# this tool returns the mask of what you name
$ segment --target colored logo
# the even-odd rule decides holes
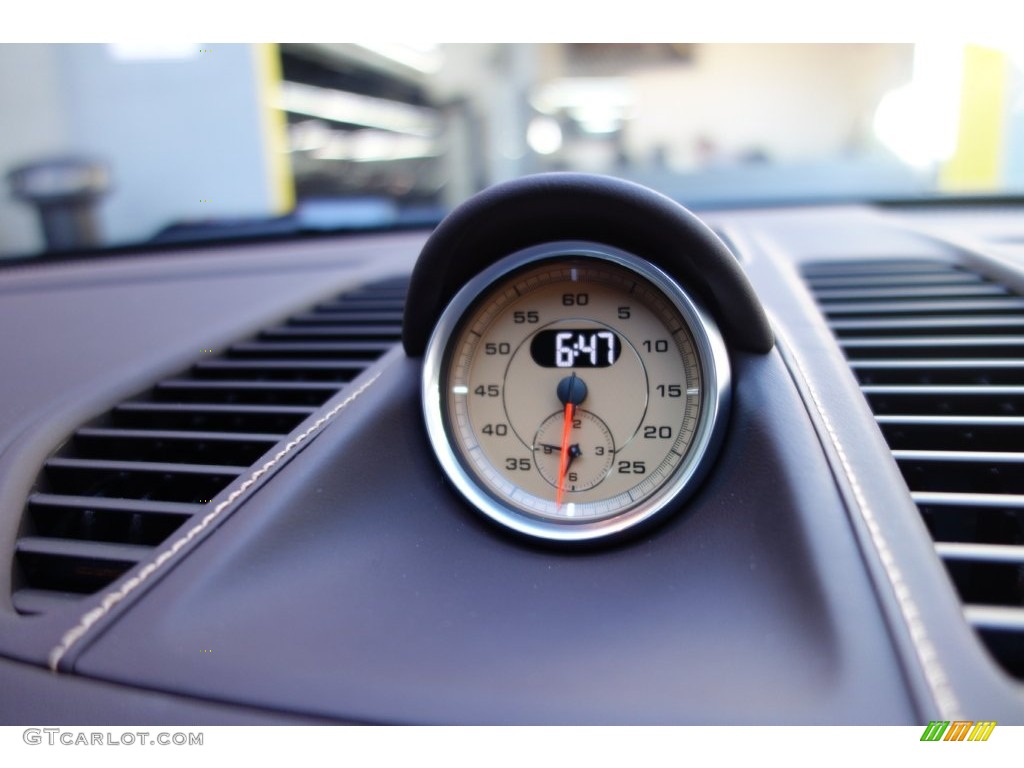
[[[987,741],[997,723],[994,721],[937,721],[930,721],[920,739],[922,741]]]

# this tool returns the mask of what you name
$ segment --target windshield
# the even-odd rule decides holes
[[[182,242],[315,231],[432,225],[451,207],[488,185],[528,173],[573,170],[611,174],[646,184],[692,207],[918,198],[939,195],[1003,194],[1024,189],[1024,73],[1020,60],[1001,48],[955,44],[579,44],[253,45],[4,44],[0,54],[0,256],[74,252],[144,243]]]

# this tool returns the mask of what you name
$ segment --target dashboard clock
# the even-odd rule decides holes
[[[714,320],[669,275],[637,255],[599,243],[561,241],[527,248],[498,261],[468,282],[444,310],[426,349],[422,396],[428,431],[434,451],[452,482],[471,504],[492,520],[521,534],[556,541],[584,541],[617,536],[673,508],[698,485],[714,457],[727,416],[730,386],[729,358]]]

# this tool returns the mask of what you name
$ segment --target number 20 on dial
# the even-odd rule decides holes
[[[715,323],[673,279],[636,255],[593,243],[553,243],[513,254],[477,276],[458,293],[441,317],[428,346],[424,367],[423,403],[431,443],[453,484],[477,509],[495,521],[522,534],[551,540],[580,541],[616,536],[670,508],[690,493],[707,471],[721,437],[729,396],[729,361]]]

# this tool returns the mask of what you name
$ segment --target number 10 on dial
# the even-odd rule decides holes
[[[454,485],[478,510],[506,527],[531,536],[566,541],[582,541],[617,535],[646,521],[685,498],[705,474],[721,436],[729,395],[729,361],[716,326],[698,304],[669,277],[633,254],[591,243],[555,243],[514,254],[482,273],[457,294],[442,316],[429,343],[424,368],[424,407],[431,444]]]

